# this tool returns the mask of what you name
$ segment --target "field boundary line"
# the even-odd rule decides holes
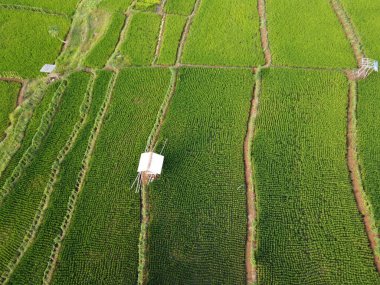
[[[147,186],[143,186],[140,192],[141,207],[140,222],[139,251],[138,281],[138,285],[143,285],[147,284],[148,278],[148,262],[147,258],[148,242],[148,229],[150,220],[150,216],[149,187]],[[154,126],[148,138],[145,151],[147,152],[154,151],[164,121],[167,114],[168,109],[176,90],[177,83],[178,77],[178,69],[171,69],[171,73],[172,73],[169,87],[158,112]]]
[[[166,15],[166,13],[164,9],[166,4],[167,0],[162,0],[159,6],[158,5],[157,13],[160,15]]]
[[[111,78],[108,87],[107,93],[101,106],[98,112],[88,140],[87,147],[82,162],[82,167],[77,179],[76,186],[72,190],[67,207],[66,214],[60,228],[61,228],[61,232],[55,237],[51,253],[44,272],[43,284],[50,284],[55,270],[62,245],[62,243],[67,233],[67,230],[71,224],[72,219],[75,209],[79,194],[83,190],[86,178],[89,170],[90,164],[95,147],[103,122],[105,115],[107,114],[114,90],[118,73],[114,73]]]
[[[163,41],[163,37],[165,28],[166,20],[166,14],[164,13],[162,13],[162,17],[161,21],[160,30],[157,42],[154,59],[153,60],[152,65],[155,65],[158,59],[159,55],[160,54]]]
[[[357,120],[356,116],[357,108],[357,81],[349,81],[347,116],[347,163],[350,174],[351,182],[358,210],[363,218],[365,229],[374,258],[374,264],[378,272],[380,273],[380,247],[378,231],[375,221],[375,217],[370,203],[363,186],[359,163],[358,163],[357,140]]]
[[[269,67],[271,65],[272,61],[272,56],[269,43],[268,29],[267,25],[266,8],[266,0],[258,0],[257,5],[260,23],[259,24],[261,39],[261,43],[265,59],[265,67]]]
[[[363,57],[365,57],[364,51],[359,37],[349,17],[339,0],[330,0],[330,3],[344,31],[346,36],[350,43],[354,53],[358,66],[361,66],[361,61]]]
[[[125,13],[125,20],[122,28],[119,34],[118,40],[116,45],[115,46],[114,50],[111,55],[107,61],[105,65],[105,69],[115,71],[117,67],[117,62],[116,60],[120,52],[122,44],[125,42],[128,31],[129,31],[130,23],[132,19],[133,15],[133,8],[134,6],[137,2],[137,0],[133,0],[133,1]]]
[[[40,7],[31,6],[14,4],[6,4],[0,3],[0,9],[15,10],[27,11],[44,14],[60,17],[68,18],[70,17],[66,14]]]
[[[194,18],[199,8],[201,1],[202,0],[196,0],[192,12],[187,18],[187,20],[181,36],[181,38],[177,51],[176,65],[174,66],[178,67],[182,63],[182,59],[184,47],[189,34],[190,28],[193,22],[193,18]]]
[[[257,280],[257,276],[255,256],[256,246],[256,221],[257,217],[256,200],[255,188],[253,180],[253,165],[251,156],[255,129],[255,123],[258,111],[259,101],[259,97],[261,90],[261,77],[260,71],[259,69],[255,75],[256,79],[253,87],[250,111],[247,124],[247,131],[244,142],[244,159],[245,175],[247,218],[247,232],[245,256],[246,275],[247,285],[256,284]]]
[[[43,220],[45,212],[49,205],[51,196],[60,173],[62,163],[65,159],[67,155],[72,149],[79,133],[83,127],[92,101],[93,90],[95,79],[95,75],[93,75],[88,84],[86,92],[80,107],[80,113],[79,118],[74,127],[68,139],[63,147],[59,152],[57,157],[52,166],[48,182],[44,190],[43,195],[30,227],[27,231],[21,244],[17,250],[17,254],[13,258],[7,265],[7,270],[1,274],[1,284],[7,284],[13,272],[34,240],[36,235]]]
[[[63,81],[60,85],[55,93],[53,98],[51,102],[48,109],[44,113],[39,126],[32,140],[31,144],[25,152],[15,168],[12,173],[10,177],[8,177],[1,189],[0,198],[0,207],[5,197],[11,190],[14,186],[17,181],[24,171],[31,163],[34,158],[34,154],[40,147],[47,132],[50,128],[53,119],[58,111],[61,100],[62,95],[67,86],[67,82]]]

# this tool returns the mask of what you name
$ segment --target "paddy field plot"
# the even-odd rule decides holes
[[[1,105],[0,112],[0,142],[4,137],[6,128],[10,125],[10,114],[13,112],[17,105],[18,96],[20,88],[21,88],[21,84],[12,82],[0,81],[0,107]]]
[[[254,177],[258,206],[257,236],[258,248],[256,259],[258,266],[258,284],[377,284],[378,278],[362,220],[356,205],[347,167],[346,157],[346,132],[347,124],[346,115],[348,87],[345,76],[339,73],[331,73],[324,71],[268,70],[263,73],[262,91],[253,148],[253,157],[255,173]]]

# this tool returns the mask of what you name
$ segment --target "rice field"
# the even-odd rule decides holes
[[[266,0],[68,0],[63,1],[0,0],[0,285],[40,284],[73,285],[79,284],[142,285],[184,284],[283,285],[327,284],[368,285],[380,284],[380,197],[379,76],[375,71],[363,79],[355,73],[362,57],[380,60],[378,39],[380,2],[359,0],[304,1]],[[138,173],[141,153],[153,151],[164,156],[162,171]],[[46,63],[57,65],[53,73],[41,73],[40,69]],[[153,157],[145,167],[157,166]]]

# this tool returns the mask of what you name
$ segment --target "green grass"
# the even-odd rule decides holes
[[[32,246],[27,252],[15,271],[10,280],[10,284],[39,284],[43,278],[44,272],[54,243],[54,239],[61,231],[60,227],[65,215],[69,197],[75,186],[82,165],[82,161],[96,116],[104,99],[111,75],[111,73],[104,71],[99,71],[99,76],[95,82],[93,97],[87,118],[84,127],[79,134],[73,149],[69,153],[62,164],[60,175],[58,181],[54,187],[54,191],[52,194],[50,204],[48,208],[41,227]]]
[[[196,0],[167,0],[166,4],[164,8],[166,13],[182,15],[190,15],[193,10]]]
[[[96,68],[102,68],[106,63],[109,58],[112,54],[118,42],[119,36],[122,28],[125,21],[125,15],[121,13],[116,12],[113,16],[110,24],[106,32],[99,42],[92,50],[87,57],[85,61],[85,65]]]
[[[70,15],[74,14],[75,10],[78,0],[67,0],[61,1],[41,0],[0,0],[0,4],[7,4],[7,5],[11,4],[27,6],[36,7],[42,8],[51,11],[65,14]]]
[[[61,82],[57,81],[56,83],[50,85],[47,89],[41,101],[38,105],[34,111],[25,131],[23,140],[22,141],[20,147],[10,160],[7,166],[4,170],[0,175],[0,187],[3,186],[7,178],[11,176],[12,172],[22,157],[25,151],[28,149],[32,142],[33,138],[39,127],[44,113],[48,109],[51,102],[52,98],[58,87]]]
[[[216,65],[257,66],[264,63],[263,53],[261,47],[259,27],[259,19],[257,9],[257,1],[246,0],[234,1],[207,0],[201,2],[197,15],[194,18],[187,41],[184,48],[183,63]]]
[[[263,72],[262,92],[260,99],[259,114],[257,118],[253,149],[253,155],[255,174],[254,180],[258,204],[258,228],[257,232],[258,248],[256,259],[258,266],[258,284],[379,284],[379,277],[373,262],[373,257],[365,231],[362,218],[358,211],[349,177],[346,159],[346,135],[347,121],[346,116],[348,84],[343,74],[331,72],[274,69]]]
[[[267,0],[267,21],[269,37],[269,42],[272,54],[272,60],[274,65],[317,67],[330,67],[343,68],[356,67],[356,63],[353,52],[349,43],[345,36],[343,29],[338,19],[328,1],[311,0],[311,1],[296,0],[292,1],[282,0]]]
[[[357,115],[358,133],[358,144],[359,158],[364,189],[370,200],[374,211],[377,227],[380,228],[380,166],[380,139],[378,130],[379,126],[380,115],[379,111],[380,105],[380,96],[379,92],[380,86],[380,76],[371,75],[371,76],[365,80],[359,82],[358,95]]]
[[[137,166],[140,154],[145,149],[145,145],[156,118],[157,113],[169,86],[170,72],[166,69],[126,69],[121,72],[117,81],[111,103],[99,135],[93,155],[89,173],[77,204],[69,231],[64,241],[58,266],[52,284],[136,284],[137,280],[138,254],[138,243],[140,227],[140,196],[129,188],[137,174]]]
[[[69,79],[69,84],[61,100],[60,109],[53,121],[48,133],[45,138],[41,146],[34,155],[34,158],[29,166],[24,171],[19,179],[3,201],[0,208],[0,249],[0,272],[4,271],[6,266],[10,260],[16,256],[16,252],[32,222],[39,205],[50,176],[52,166],[57,157],[60,150],[62,149],[70,135],[76,122],[79,118],[79,107],[82,101],[87,88],[87,83],[89,79],[89,75],[85,73],[74,73]]]
[[[245,284],[245,271],[244,258],[246,234],[246,205],[244,183],[243,145],[246,132],[254,79],[250,71],[210,69],[184,69],[180,71],[178,86],[160,135],[161,141],[168,140],[164,153],[165,157],[163,176],[149,188],[151,209],[151,225],[149,229],[148,252],[149,284]]]
[[[53,26],[59,27],[60,31],[60,38],[64,38],[70,24],[70,20],[65,18],[20,10],[4,10],[0,9],[0,30],[1,58],[0,73],[5,72],[14,72],[23,77],[35,77],[40,74],[39,71],[42,66],[47,63],[54,63],[55,59],[58,55],[60,51],[62,43],[57,39],[49,35],[49,28]]]
[[[160,28],[161,18],[159,15],[151,13],[135,13],[132,17],[128,30],[125,41],[122,45],[121,52],[124,57],[125,62],[130,65],[150,65],[153,60],[157,43]]]
[[[380,49],[379,40],[380,20],[379,16],[380,12],[380,2],[376,1],[357,0],[353,1],[344,0],[340,0],[344,7],[351,21],[359,35],[362,44],[364,48],[364,51],[368,57],[378,59],[380,59]]]
[[[4,133],[10,123],[10,114],[13,112],[17,105],[18,94],[22,84],[11,82],[0,81],[0,107],[1,105],[0,112],[0,142],[4,137]]]
[[[164,25],[164,29],[163,40],[159,55],[157,62],[159,64],[170,65],[175,63],[177,57],[177,53],[182,34],[187,18],[183,16],[175,15],[167,15],[166,20]]]

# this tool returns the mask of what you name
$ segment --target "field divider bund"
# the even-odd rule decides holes
[[[147,243],[148,234],[150,206],[149,199],[148,186],[143,186],[140,192],[141,207],[140,222],[140,230],[139,243],[138,248],[139,248],[138,283],[140,285],[145,285],[147,282],[148,271],[147,266],[148,266],[147,253],[148,241]],[[154,126],[148,138],[145,151],[148,152],[154,151],[154,149],[156,144],[170,104],[171,100],[175,93],[177,84],[178,76],[178,70],[173,68],[171,70],[172,74],[170,84],[166,94],[158,112]]]
[[[272,56],[269,43],[268,29],[267,25],[266,8],[266,0],[258,0],[257,4],[258,8],[258,13],[260,22],[259,25],[260,29],[261,43],[265,59],[265,66],[268,67],[271,65],[272,61]]]
[[[358,160],[357,145],[357,120],[356,116],[357,108],[357,81],[349,81],[347,116],[347,165],[350,173],[350,177],[354,195],[359,213],[361,214],[370,246],[374,256],[374,264],[378,272],[380,273],[380,243],[378,229],[376,225],[375,218],[370,201],[367,196],[364,189]]]
[[[164,13],[162,13],[162,17],[160,26],[160,30],[157,42],[154,59],[153,60],[152,65],[155,65],[157,61],[161,50],[163,39],[164,32],[166,20],[166,14]]]
[[[195,16],[199,8],[201,1],[202,0],[196,0],[195,4],[194,5],[192,13],[188,16],[185,26],[185,27],[182,33],[180,43],[178,47],[177,53],[176,64],[177,68],[181,64],[184,47],[185,44],[190,30],[191,24],[192,26],[193,19]]]
[[[357,64],[360,68],[362,58],[365,57],[364,51],[360,40],[358,34],[355,29],[348,15],[341,4],[339,0],[330,0],[330,3],[343,29],[346,36],[350,43],[357,62]]]
[[[256,202],[255,185],[253,180],[254,174],[254,165],[252,162],[252,152],[255,129],[255,123],[258,111],[259,103],[259,98],[261,90],[261,74],[260,68],[255,75],[256,79],[253,89],[251,103],[251,107],[247,125],[247,131],[244,143],[244,161],[245,175],[247,218],[247,231],[245,257],[246,275],[247,284],[249,285],[257,283],[257,273],[255,257],[255,253],[257,249],[256,234],[257,211]]]
[[[59,153],[54,163],[53,164],[48,182],[44,190],[42,198],[31,225],[24,237],[23,241],[19,247],[16,256],[8,263],[6,271],[2,273],[1,279],[3,284],[6,284],[15,269],[32,243],[43,220],[45,212],[49,205],[51,195],[54,190],[55,183],[56,183],[60,173],[62,163],[65,159],[67,155],[72,149],[79,133],[83,127],[88,115],[88,113],[92,100],[93,90],[95,79],[95,75],[93,75],[88,84],[86,93],[80,107],[79,119],[74,126],[72,131],[66,143]]]
[[[62,243],[66,235],[72,220],[79,194],[83,190],[88,171],[89,171],[90,163],[95,147],[103,122],[104,118],[107,113],[111,100],[118,73],[114,73],[111,78],[109,84],[106,96],[98,112],[90,135],[85,153],[82,162],[82,167],[77,179],[76,186],[72,190],[67,207],[66,214],[60,228],[61,228],[61,232],[55,237],[50,257],[47,263],[47,266],[44,272],[43,284],[50,284],[55,270],[60,252],[62,247]]]
[[[60,85],[55,93],[53,98],[48,108],[45,112],[41,120],[41,122],[32,140],[31,144],[25,152],[10,176],[5,182],[1,189],[0,198],[0,207],[5,197],[11,190],[14,186],[17,181],[24,171],[31,163],[34,158],[34,153],[38,150],[42,143],[45,136],[51,125],[53,119],[55,115],[58,111],[62,95],[67,85],[67,81],[63,81]]]

